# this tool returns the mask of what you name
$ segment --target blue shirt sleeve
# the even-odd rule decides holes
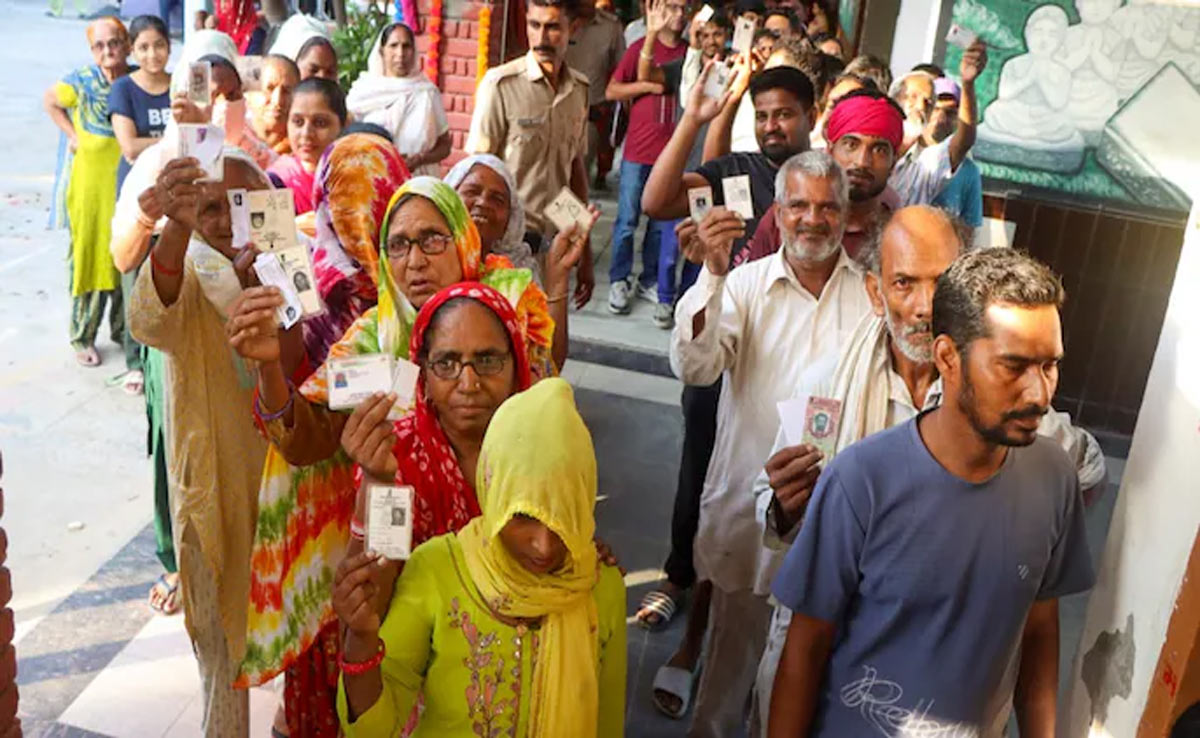
[[[789,609],[826,622],[839,622],[857,591],[860,578],[859,564],[864,544],[866,527],[843,483],[836,461],[823,472],[807,510],[797,538],[789,551],[772,587],[773,595]]]
[[[136,116],[134,108],[134,104],[129,87],[131,82],[126,76],[115,81],[110,89],[108,102],[110,115],[118,114],[136,121]]]
[[[1066,501],[1066,509],[1058,538],[1053,547],[1037,596],[1037,600],[1047,600],[1085,591],[1093,586],[1095,579],[1085,525],[1082,497],[1077,476],[1072,468],[1067,476],[1072,487]]]

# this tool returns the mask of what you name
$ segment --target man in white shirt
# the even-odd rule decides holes
[[[695,285],[678,301],[670,354],[672,369],[687,384],[708,385],[723,377],[715,444],[704,485],[694,553],[698,577],[713,582],[708,648],[689,736],[728,736],[738,731],[764,643],[770,610],[766,597],[753,592],[761,538],[755,518],[751,485],[768,454],[778,426],[776,402],[790,396],[806,371],[821,363],[833,364],[846,337],[870,310],[860,268],[840,248],[849,204],[847,181],[835,161],[825,152],[805,152],[785,161],[775,180],[776,213],[784,244],[778,253],[730,272],[730,244],[745,233],[741,218],[723,207],[715,207],[699,226],[698,238],[688,245],[685,256],[706,266]]]
[[[903,205],[926,204],[930,203],[956,171],[975,143],[978,114],[974,82],[987,66],[987,51],[983,41],[977,41],[963,52],[959,70],[962,82],[957,129],[954,134],[933,145],[923,134],[935,106],[934,77],[924,72],[912,72],[896,81],[888,93],[905,109],[905,152],[896,162],[889,181],[890,186],[899,194]]]
[[[865,285],[874,313],[864,318],[845,345],[832,375],[808,377],[808,384],[796,386],[797,396],[827,397],[841,402],[841,415],[834,445],[834,454],[865,437],[904,422],[941,404],[942,389],[932,357],[932,303],[937,280],[963,250],[963,229],[943,211],[929,206],[912,206],[896,211],[878,240],[861,255],[867,270]],[[827,462],[813,446],[795,442],[781,426],[769,459],[753,485],[763,545],[755,591],[766,595],[790,545],[821,469],[817,462]],[[1042,417],[1038,433],[1056,440],[1075,464],[1081,488],[1087,491],[1104,481],[1104,457],[1095,438],[1082,429],[1071,427],[1069,415],[1051,410]],[[781,605],[776,605],[756,682],[752,717],[765,729],[775,673],[792,613]],[[802,400],[794,412],[803,413]]]

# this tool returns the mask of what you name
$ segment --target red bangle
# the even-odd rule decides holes
[[[358,676],[372,670],[380,665],[386,653],[386,649],[384,641],[380,637],[379,642],[379,647],[375,655],[367,661],[355,663],[345,661],[345,653],[343,649],[339,655],[339,667],[344,674],[351,676]]]
[[[172,276],[178,276],[183,271],[180,269],[174,269],[166,267],[157,260],[155,253],[153,249],[150,252],[150,259],[153,269],[165,275]]]

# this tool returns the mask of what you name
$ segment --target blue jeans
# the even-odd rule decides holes
[[[613,249],[609,275],[611,283],[628,279],[633,267],[633,241],[641,215],[641,195],[653,165],[633,163],[623,160],[620,165],[619,176],[618,211],[614,226],[613,239]],[[639,280],[643,286],[650,287],[655,284],[659,274],[659,257],[664,242],[669,240],[676,251],[673,221],[660,221],[650,218],[642,245],[642,269]]]

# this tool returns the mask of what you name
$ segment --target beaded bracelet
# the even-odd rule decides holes
[[[375,655],[365,662],[354,663],[345,661],[345,654],[344,650],[340,652],[338,658],[339,666],[343,674],[351,676],[359,676],[379,666],[386,654],[386,647],[384,642],[380,637],[379,642],[379,647]]]
[[[291,380],[287,380],[288,392],[288,399],[279,411],[269,413],[264,410],[261,404],[261,396],[255,392],[255,410],[260,419],[265,422],[269,422],[281,418],[292,408],[295,391],[295,387]]]

